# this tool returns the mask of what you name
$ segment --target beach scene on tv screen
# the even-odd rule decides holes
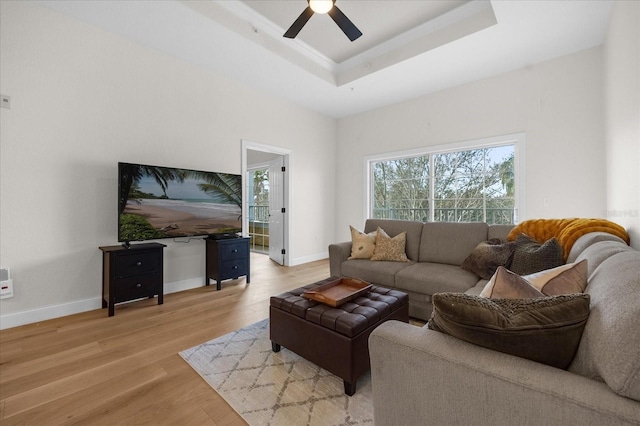
[[[241,232],[241,179],[240,175],[128,164],[120,164],[120,202],[119,241],[138,241],[157,238],[180,237],[221,233]]]

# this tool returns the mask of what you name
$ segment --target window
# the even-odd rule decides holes
[[[369,193],[369,217],[424,221],[474,222],[481,221],[493,224],[513,224],[517,222],[517,213],[523,209],[519,206],[520,198],[517,191],[520,187],[518,180],[520,165],[524,154],[524,134],[519,134],[428,149],[367,158]]]

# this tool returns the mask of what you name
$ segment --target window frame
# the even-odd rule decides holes
[[[524,132],[510,134],[438,145],[370,155],[364,157],[364,184],[365,190],[363,212],[365,221],[373,216],[372,195],[373,181],[372,164],[376,162],[396,160],[412,157],[429,155],[431,172],[433,173],[434,155],[462,151],[496,147],[508,145],[514,145],[514,224],[519,223],[520,219],[526,217],[525,189],[526,185],[525,179],[526,149],[526,136]],[[429,212],[430,222],[434,219],[433,178],[430,180],[431,187],[429,203],[430,214]]]

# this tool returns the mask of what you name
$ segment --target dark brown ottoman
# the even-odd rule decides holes
[[[375,286],[369,292],[336,308],[301,297],[303,292],[337,279],[333,277],[322,281],[275,296],[270,298],[270,336],[273,351],[277,352],[283,346],[330,372],[343,379],[345,392],[349,397],[355,393],[357,379],[370,369],[368,338],[373,329],[385,321],[393,319],[408,322],[408,295],[402,292]]]

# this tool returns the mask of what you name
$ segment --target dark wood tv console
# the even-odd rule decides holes
[[[163,304],[163,249],[166,245],[158,243],[144,243],[127,246],[119,245],[98,247],[103,253],[102,304],[102,308],[108,308],[108,316],[114,316],[114,304],[147,297],[152,298],[157,295],[159,305]]]
[[[249,244],[250,238],[210,239],[206,239],[206,258],[205,285],[210,285],[210,279],[216,280],[217,286],[217,290],[221,290],[221,281],[228,279],[235,279],[241,276],[246,276],[246,282],[250,284],[250,253]]]

